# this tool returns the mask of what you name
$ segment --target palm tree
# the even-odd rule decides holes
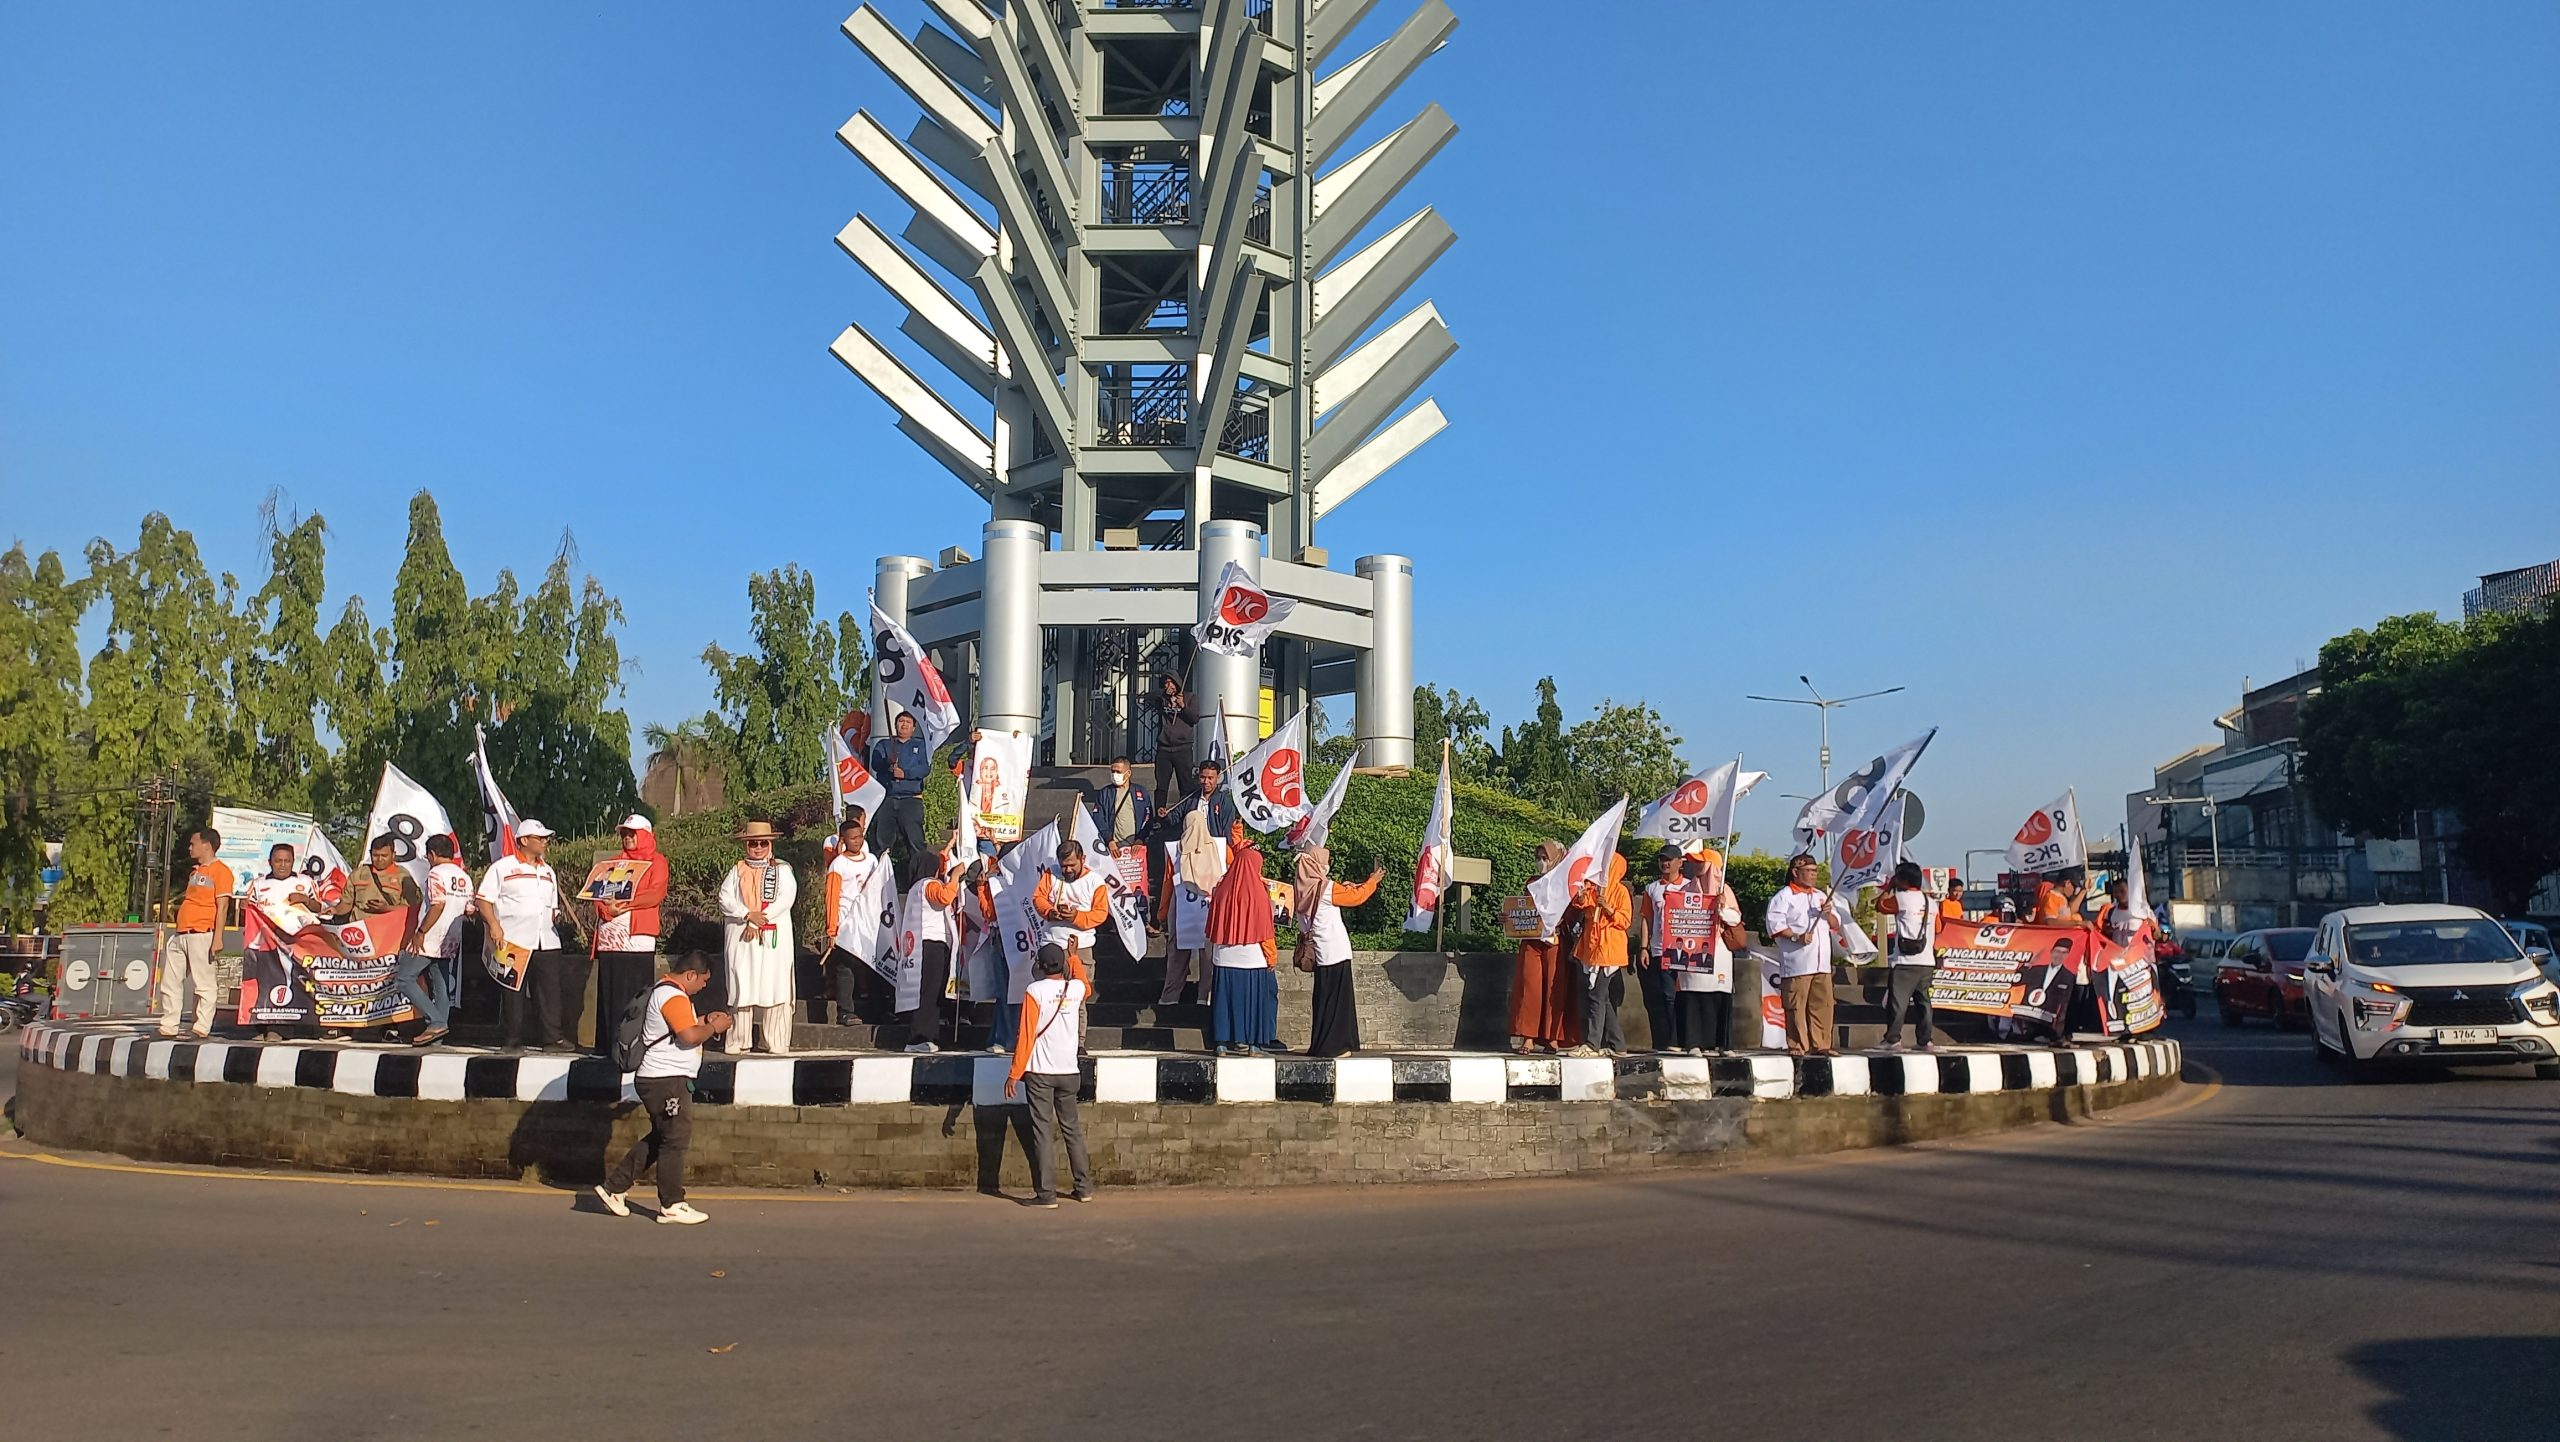
[[[721,764],[718,719],[708,712],[688,719],[671,728],[657,722],[643,726],[643,741],[651,748],[650,767],[654,770],[662,761],[670,769],[674,791],[668,814],[683,815],[685,782],[689,774],[697,778],[713,775]]]

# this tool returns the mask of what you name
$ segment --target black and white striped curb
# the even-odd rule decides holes
[[[1484,1103],[1739,1097],[1770,1099],[2027,1091],[2175,1075],[2183,1062],[2178,1042],[2159,1040],[2065,1049],[1981,1048],[1800,1059],[1776,1054],[1530,1058],[1476,1054],[1252,1058],[1105,1052],[1084,1060],[1081,1099],[1098,1102],[1196,1104],[1289,1102],[1340,1105],[1416,1102]],[[435,1100],[636,1101],[629,1079],[605,1060],[580,1056],[159,1039],[144,1026],[36,1024],[21,1036],[21,1061],[77,1073]],[[706,1056],[695,1094],[702,1104],[743,1106],[1000,1105],[1009,1059],[995,1054]]]

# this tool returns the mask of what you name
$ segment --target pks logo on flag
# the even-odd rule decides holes
[[[1223,567],[1209,615],[1194,628],[1194,637],[1203,649],[1225,656],[1239,657],[1256,655],[1265,639],[1295,609],[1295,600],[1275,597],[1249,579],[1237,563],[1229,560]]]

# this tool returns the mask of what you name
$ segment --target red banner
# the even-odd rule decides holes
[[[2147,929],[2128,945],[2110,942],[2092,925],[1941,921],[1934,949],[1938,966],[1930,989],[1933,1008],[1986,1014],[2004,1020],[1995,1028],[2015,1037],[2060,1037],[2079,1029],[2120,1036],[2152,1030],[2162,1023],[2162,1009],[2155,986],[2152,947]]]
[[[347,922],[311,924],[290,938],[290,951],[275,950],[273,928],[261,927],[248,939],[238,1019],[244,1025],[317,1024],[326,1028],[361,1028],[415,1019],[415,1012],[391,985],[398,948],[411,916],[396,910]]]

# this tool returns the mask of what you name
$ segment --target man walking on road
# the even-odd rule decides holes
[[[1055,1209],[1054,1158],[1059,1134],[1063,1131],[1074,1189],[1069,1197],[1079,1202],[1093,1201],[1094,1189],[1077,1107],[1079,1081],[1078,1038],[1087,986],[1068,976],[1066,959],[1054,948],[1044,948],[1035,963],[1036,978],[1026,990],[1013,1060],[1003,1093],[1008,1102],[1027,1087],[1032,1124],[1030,1145],[1035,1207]]]
[[[702,1044],[729,1029],[731,1016],[723,1011],[698,1019],[692,1000],[710,980],[711,964],[706,954],[691,952],[676,958],[667,975],[652,988],[642,1027],[643,1052],[632,1085],[651,1121],[648,1134],[633,1144],[594,1191],[604,1208],[620,1218],[629,1216],[627,1193],[643,1172],[655,1166],[660,1224],[693,1225],[708,1217],[685,1200],[684,1167],[690,1135],[690,1100],[693,1081],[700,1071]]]
[[[221,837],[209,828],[192,832],[188,845],[192,865],[177,912],[175,933],[163,957],[160,984],[161,1013],[158,1030],[160,1037],[177,1037],[185,986],[192,985],[195,996],[193,1035],[199,1038],[210,1036],[216,1003],[216,984],[213,958],[220,935],[223,906],[234,890],[235,876],[217,857]]]

